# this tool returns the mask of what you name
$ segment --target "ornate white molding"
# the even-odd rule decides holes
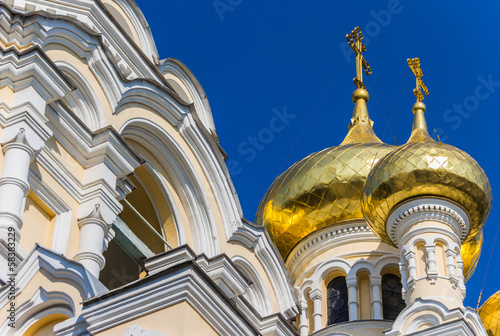
[[[85,302],[80,319],[86,321],[88,334],[97,334],[116,326],[162,310],[166,310],[170,307],[182,302],[186,302],[199,314],[204,317],[205,321],[220,335],[257,335],[257,329],[251,323],[248,318],[233,305],[229,303],[228,299],[218,288],[215,283],[206,279],[207,275],[194,261],[186,261],[166,270],[140,280],[143,284],[133,283],[121,289],[112,291]],[[58,335],[73,335],[69,332],[74,328],[78,321],[58,325]]]
[[[305,261],[303,259],[312,256],[316,256],[322,251],[330,249],[340,244],[346,244],[350,238],[353,242],[355,241],[359,242],[361,239],[366,240],[381,241],[373,233],[364,220],[329,225],[309,235],[295,246],[290,252],[286,260],[286,265],[293,277],[293,270]]]
[[[448,309],[445,305],[437,301],[431,300],[423,300],[419,298],[403,310],[396,319],[391,329],[385,332],[385,336],[399,336],[411,334],[417,336],[454,336],[458,335],[471,336],[486,336],[487,334],[480,320],[477,312],[471,308],[462,308]]]
[[[467,238],[470,228],[470,221],[466,212],[456,203],[442,199],[434,198],[418,198],[418,199],[407,201],[398,206],[392,211],[387,220],[386,231],[393,242],[397,247],[406,228],[423,221],[435,221],[450,225],[462,242]]]

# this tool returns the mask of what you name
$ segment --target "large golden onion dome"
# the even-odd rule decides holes
[[[500,335],[500,290],[494,294],[487,300],[484,303],[479,309],[478,313],[489,336],[496,336]]]
[[[416,102],[412,108],[415,115],[412,133],[407,143],[394,149],[380,160],[371,171],[366,181],[363,193],[363,210],[365,218],[372,229],[383,241],[389,244],[393,244],[386,232],[385,223],[392,209],[403,201],[416,197],[427,196],[434,196],[454,201],[463,207],[469,215],[471,227],[469,240],[477,234],[486,220],[490,211],[492,198],[491,189],[487,176],[477,162],[466,153],[450,145],[436,142],[430,137],[424,116],[425,106],[422,102]]]
[[[363,185],[370,170],[376,162],[393,148],[393,146],[382,143],[373,130],[373,123],[369,118],[366,103],[369,97],[367,91],[363,89],[357,89],[353,94],[353,101],[355,105],[348,133],[343,142],[337,147],[332,147],[310,155],[292,166],[277,178],[270,187],[263,198],[258,208],[255,223],[266,226],[271,237],[284,259],[297,242],[309,234],[325,226],[346,220],[363,219],[361,204]]]

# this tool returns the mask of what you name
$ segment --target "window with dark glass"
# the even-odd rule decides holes
[[[343,322],[349,320],[348,305],[348,294],[346,282],[346,277],[340,276],[334,279],[328,284],[327,289],[327,307],[328,325]]]
[[[401,311],[405,308],[405,304],[402,295],[402,285],[401,280],[398,276],[391,274],[387,274],[382,276],[382,290],[383,312],[383,318],[389,320],[395,320]]]

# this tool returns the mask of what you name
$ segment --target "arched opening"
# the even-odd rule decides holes
[[[131,28],[131,24],[125,14],[120,12],[115,6],[118,6],[112,4],[107,1],[108,3],[105,2],[104,5],[106,9],[112,16],[120,26],[127,34],[130,38],[134,40],[140,47],[141,43],[138,37],[134,32],[132,26]]]
[[[428,271],[427,266],[428,268],[427,261],[427,254],[426,250],[425,245],[424,243],[418,243],[416,247],[417,272],[417,277],[419,278],[427,275]]]
[[[358,286],[358,291],[359,313],[359,317],[361,320],[372,319],[371,301],[372,302],[371,296],[370,279],[370,274],[367,272],[359,272],[357,276]]]
[[[188,103],[193,103],[193,99],[190,94],[188,90],[174,75],[170,74],[166,74],[164,75],[167,81],[172,87],[174,90],[179,96],[183,100]]]
[[[346,279],[344,276],[339,276],[330,281],[327,287],[327,325],[331,325],[337,323],[344,322],[349,320],[348,303],[348,292],[347,288]]]
[[[435,257],[436,267],[438,274],[443,275],[447,275],[449,276],[451,274],[447,274],[446,260],[445,251],[445,247],[442,242],[437,242],[436,244],[435,253]]]
[[[143,260],[156,254],[166,251],[171,248],[178,246],[177,233],[171,209],[167,202],[166,198],[153,175],[147,170],[147,163],[138,168],[129,179],[136,188],[121,202],[123,209],[112,227],[114,235],[113,239],[109,242],[107,250],[103,254],[106,259],[106,264],[100,275],[100,280],[110,289],[119,287],[137,279],[143,275]]]
[[[268,296],[266,292],[263,284],[257,272],[250,263],[241,257],[235,257],[233,261],[238,270],[247,278],[248,282],[248,287],[243,295],[245,299],[251,303],[261,316],[266,316],[271,314],[271,308]]]
[[[69,318],[67,316],[61,313],[55,313],[57,314],[52,314],[44,317],[38,320],[26,330],[23,334],[25,336],[54,336],[57,334],[53,330],[55,325]]]
[[[405,307],[405,303],[402,297],[402,286],[401,279],[397,276],[393,274],[384,274],[382,277],[382,291],[383,313],[383,318],[387,320],[395,320],[399,314]]]

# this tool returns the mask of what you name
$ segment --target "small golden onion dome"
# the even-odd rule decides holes
[[[479,309],[479,315],[487,332],[491,336],[496,336],[500,335],[500,290],[494,294],[487,300],[484,303]]]
[[[480,230],[479,233],[469,239],[462,244],[461,249],[461,256],[463,263],[463,269],[464,281],[466,282],[470,279],[474,272],[477,266],[481,252],[483,243],[483,230]]]
[[[471,228],[469,235],[469,239],[475,236],[480,230],[487,218],[490,210],[492,197],[490,184],[485,173],[475,160],[466,153],[450,145],[436,142],[429,135],[424,115],[425,105],[421,102],[416,102],[412,108],[415,115],[412,132],[409,140],[405,145],[399,146],[382,158],[374,167],[367,178],[363,192],[363,212],[370,227],[383,241],[389,244],[393,244],[386,232],[385,224],[388,217],[393,208],[402,202],[415,197],[432,196],[443,198],[456,202],[466,210],[469,216]]]
[[[391,150],[393,146],[382,143],[373,130],[373,123],[369,118],[366,103],[369,99],[368,92],[363,89],[356,89],[353,94],[353,101],[355,105],[348,133],[344,140],[339,146],[328,148],[310,155],[292,166],[277,178],[270,187],[260,203],[255,220],[256,224],[266,226],[271,237],[284,259],[297,242],[309,234],[325,226],[346,220],[363,219],[361,208],[361,201],[363,185],[370,170],[379,159]]]

